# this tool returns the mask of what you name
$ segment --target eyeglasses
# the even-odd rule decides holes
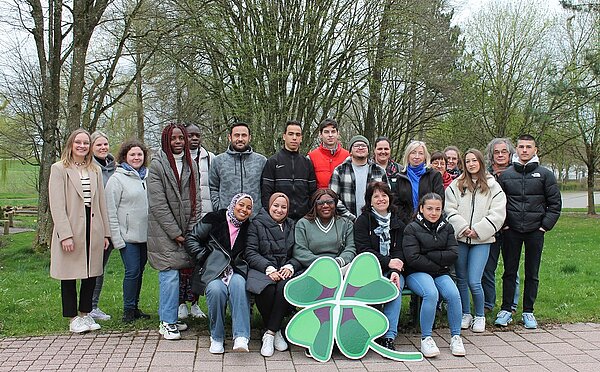
[[[447,163],[443,160],[436,160],[431,162],[431,164],[434,166],[445,166],[446,164]]]
[[[493,151],[493,154],[497,155],[500,154],[506,155],[510,153],[509,152],[508,150],[502,150],[500,151]]]
[[[333,199],[328,199],[326,200],[317,200],[315,205],[322,206],[326,204],[333,206],[335,204],[335,200]]]
[[[357,149],[362,149],[367,148],[369,147],[365,144],[355,144],[351,147]]]

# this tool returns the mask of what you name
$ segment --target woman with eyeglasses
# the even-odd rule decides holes
[[[296,223],[295,234],[295,243],[292,256],[301,264],[303,269],[307,268],[319,257],[326,256],[334,258],[340,267],[344,268],[352,261],[356,254],[352,222],[347,218],[337,215],[336,208],[338,197],[336,193],[330,189],[318,189],[311,198],[311,208],[307,214]]]
[[[444,197],[444,188],[441,174],[430,166],[430,155],[424,142],[420,141],[412,141],[407,146],[404,152],[403,159],[404,170],[399,173],[397,184],[394,190],[396,197],[396,204],[399,216],[405,224],[411,222],[416,214],[420,198],[429,193],[433,192]]]
[[[448,187],[453,180],[452,176],[447,172],[447,158],[444,153],[440,151],[435,151],[431,156],[431,167],[439,172],[442,176],[442,180],[444,189]]]

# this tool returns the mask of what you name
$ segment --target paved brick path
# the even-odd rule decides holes
[[[132,333],[89,333],[85,335],[66,335],[0,339],[0,371],[51,370],[72,371],[171,371],[248,372],[273,370],[306,372],[355,371],[448,371],[454,370],[469,371],[580,371],[593,372],[600,371],[600,324],[568,324],[532,331],[516,327],[509,331],[498,331],[475,334],[468,332],[463,334],[467,355],[463,358],[453,357],[448,349],[448,329],[437,330],[434,337],[442,353],[439,357],[418,362],[403,363],[386,360],[371,351],[363,360],[354,361],[337,354],[327,363],[320,363],[306,357],[300,348],[293,347],[288,352],[276,352],[272,358],[264,358],[259,354],[260,340],[251,340],[249,354],[238,354],[229,352],[216,356],[208,352],[209,338],[183,331],[184,339],[180,341],[167,341],[160,338],[157,331],[144,331]],[[397,348],[403,351],[414,351],[419,343],[419,335],[400,335],[396,341]],[[231,341],[225,347],[231,348]]]

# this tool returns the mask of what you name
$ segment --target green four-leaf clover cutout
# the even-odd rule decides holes
[[[384,357],[401,361],[420,361],[424,357],[418,352],[404,352],[392,351],[377,344],[374,340],[388,330],[388,320],[381,312],[368,305],[385,303],[395,299],[399,294],[397,287],[381,274],[381,269],[377,259],[372,253],[364,253],[357,256],[350,265],[344,279],[336,261],[329,257],[322,257],[316,260],[304,273],[288,282],[284,291],[285,297],[290,304],[304,308],[291,319],[286,329],[286,335],[289,341],[297,345],[308,348],[312,358],[325,363],[331,358],[334,342],[345,356],[352,359],[359,359],[365,356],[370,348]]]

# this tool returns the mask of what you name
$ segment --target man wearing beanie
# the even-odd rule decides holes
[[[332,175],[329,187],[339,196],[337,208],[340,214],[354,221],[361,212],[362,207],[365,205],[365,196],[367,184],[374,181],[387,182],[387,178],[385,170],[369,159],[369,142],[365,136],[357,135],[351,138],[349,145],[350,151],[350,157],[336,167]]]

